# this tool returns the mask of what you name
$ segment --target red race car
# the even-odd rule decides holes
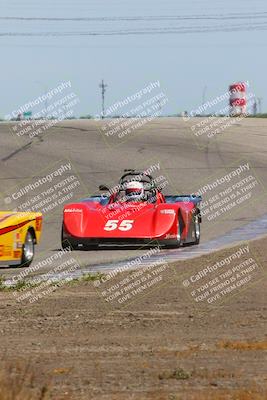
[[[96,249],[99,245],[158,245],[170,248],[177,248],[182,244],[198,244],[200,240],[200,230],[201,216],[199,207],[202,197],[194,195],[163,195],[160,188],[151,175],[133,170],[125,170],[117,186],[112,190],[104,185],[99,185],[99,190],[106,191],[104,195],[93,196],[76,203],[65,205],[63,214],[62,235],[62,248],[70,247],[74,250]]]

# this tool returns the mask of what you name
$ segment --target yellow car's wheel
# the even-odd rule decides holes
[[[24,244],[22,250],[22,257],[20,267],[29,267],[33,260],[34,256],[34,250],[35,240],[32,232],[29,230],[27,233]]]

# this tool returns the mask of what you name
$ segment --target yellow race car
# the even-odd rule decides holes
[[[4,264],[12,266],[24,267],[28,267],[31,263],[34,257],[35,244],[39,243],[42,229],[42,213],[26,212],[16,212],[0,211],[0,264]]]

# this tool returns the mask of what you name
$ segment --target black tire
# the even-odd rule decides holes
[[[72,250],[76,250],[75,246],[73,246],[73,244],[65,237],[64,232],[64,225],[62,225],[61,236],[61,246],[62,250],[68,249],[72,251]]]
[[[179,248],[181,245],[181,232],[179,218],[178,219],[177,236],[175,240],[172,240],[172,243],[166,245],[166,248],[172,249],[173,248]]]
[[[85,250],[89,251],[96,250],[98,249],[98,244],[94,244],[92,245],[87,245],[82,249]]]
[[[71,239],[72,238],[68,239],[64,234],[64,225],[62,225],[61,238],[61,246],[63,250],[68,249],[71,251],[80,250],[97,250],[98,248],[98,244],[91,244],[85,245],[82,247],[79,246],[78,243],[74,243]]]
[[[194,227],[195,239],[194,244],[197,245],[200,243],[201,232],[200,227],[200,220],[199,215],[196,215],[194,218]]]
[[[69,243],[68,240],[62,240],[61,242],[61,246],[62,250],[64,250],[69,249],[70,251],[75,250],[74,246]]]
[[[26,235],[25,241],[22,248],[22,254],[21,263],[17,266],[20,267],[24,267],[26,268],[30,266],[34,258],[35,250],[35,239],[33,233],[29,230]]]

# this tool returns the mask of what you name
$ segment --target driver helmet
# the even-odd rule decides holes
[[[132,182],[127,182],[125,186],[125,191],[126,199],[129,201],[139,201],[144,199],[144,186],[142,182],[134,181],[130,181]]]

